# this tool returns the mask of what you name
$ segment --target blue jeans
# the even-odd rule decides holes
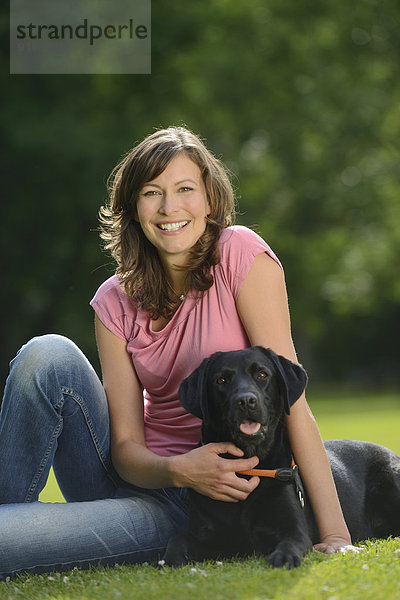
[[[186,490],[175,488],[148,490],[125,483],[113,469],[110,456],[110,428],[107,402],[103,387],[94,370],[83,354],[70,340],[58,335],[46,335],[32,340],[23,346],[11,364],[0,413],[0,579],[24,571],[37,573],[56,570],[68,570],[74,567],[87,568],[92,565],[154,561],[163,553],[170,536],[187,528]],[[38,503],[38,497],[45,484],[51,465],[67,503]]]

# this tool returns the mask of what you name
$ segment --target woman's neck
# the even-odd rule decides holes
[[[165,268],[165,272],[168,284],[170,288],[178,297],[182,295],[186,295],[188,291],[190,284],[189,272],[184,270],[179,270],[175,268]]]

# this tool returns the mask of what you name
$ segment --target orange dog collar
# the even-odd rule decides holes
[[[280,468],[271,470],[265,469],[257,469],[257,468],[245,471],[239,471],[238,474],[252,476],[267,477],[279,480],[285,482],[293,482],[296,488],[296,492],[302,509],[304,506],[304,492],[298,468],[294,461],[293,456],[292,459],[291,468]]]
[[[271,470],[265,469],[259,469],[255,468],[250,470],[244,471],[239,471],[238,474],[263,477],[276,478],[282,480],[292,480],[294,475],[293,471],[297,466],[294,461],[293,456],[292,458],[291,468],[280,468]]]

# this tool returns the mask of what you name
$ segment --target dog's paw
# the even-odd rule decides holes
[[[170,539],[163,557],[161,561],[159,561],[159,567],[169,566],[175,568],[183,566],[189,563],[190,559],[188,551],[188,541],[186,535],[182,534],[179,534]]]
[[[268,559],[268,564],[273,567],[278,568],[286,567],[290,569],[300,566],[301,559],[300,555],[292,551],[286,551],[276,550],[272,553],[271,553]]]
[[[168,567],[177,568],[182,567],[186,565],[190,562],[187,556],[185,555],[175,556],[173,557],[164,555],[164,558],[160,561],[158,563],[158,567],[159,569],[163,569],[164,567]]]
[[[190,561],[189,557],[186,552],[178,550],[180,549],[167,549],[162,559],[158,563],[159,568],[169,567],[176,568],[181,567],[187,565]]]

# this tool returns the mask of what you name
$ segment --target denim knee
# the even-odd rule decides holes
[[[21,348],[14,359],[10,362],[12,369],[17,368],[27,375],[32,374],[43,368],[47,368],[48,365],[56,363],[62,365],[71,360],[76,353],[80,353],[80,351],[74,343],[66,337],[56,334],[47,334],[42,336],[34,337],[23,346]]]
[[[34,337],[21,348],[14,359],[10,362],[10,374],[7,383],[17,387],[20,391],[44,376],[45,379],[54,372],[61,373],[63,370],[78,367],[79,362],[86,361],[86,359],[79,349],[72,341],[65,337],[57,334],[47,334],[42,336]]]

